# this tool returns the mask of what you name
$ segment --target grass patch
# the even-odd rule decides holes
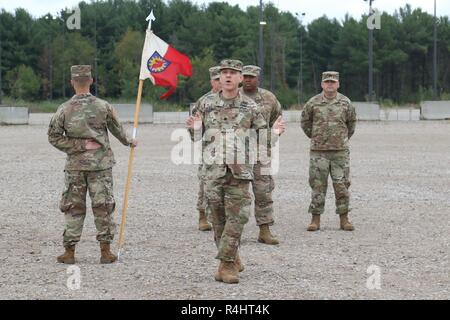
[[[68,100],[61,99],[48,101],[36,101],[34,102],[30,101],[18,100],[7,97],[4,97],[2,103],[7,106],[16,107],[25,107],[29,108],[30,113],[54,113],[60,105],[64,102]],[[185,111],[189,110],[189,106],[187,104],[186,106],[157,101],[153,102],[142,101],[142,104],[149,104],[153,105],[154,112],[174,112]],[[106,99],[105,100],[114,106],[118,104],[130,104],[134,105],[136,102],[135,100],[131,101],[122,99]]]
[[[5,97],[2,102],[4,105],[14,107],[27,107],[31,113],[54,113],[63,101],[64,100],[41,101],[36,101],[34,102],[30,101],[18,100],[7,97]]]

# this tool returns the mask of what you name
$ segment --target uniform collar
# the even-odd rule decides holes
[[[241,93],[247,96],[252,97],[256,96],[261,93],[261,88],[258,87],[255,92],[250,93],[246,93],[243,88],[242,86],[240,89],[240,91]]]
[[[75,99],[79,99],[91,97],[93,95],[90,93],[85,93],[81,94],[76,94],[71,98]]]
[[[239,89],[237,95],[235,98],[229,99],[225,99],[222,94],[223,91],[221,89],[218,93],[218,94],[220,98],[220,106],[224,106],[225,105],[225,101],[227,102],[231,102],[236,105],[239,105],[241,100],[242,95],[240,90]]]
[[[331,99],[327,99],[325,96],[323,91],[322,90],[321,97],[321,102],[325,102],[327,103],[332,102],[336,102],[340,100],[340,94],[338,91],[335,98]]]

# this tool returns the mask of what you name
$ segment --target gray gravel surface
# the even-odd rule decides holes
[[[55,257],[62,252],[63,215],[58,211],[58,203],[63,184],[64,155],[47,143],[46,126],[9,126],[0,128],[0,299],[449,299],[450,122],[360,122],[351,144],[352,206],[351,219],[357,229],[353,233],[338,230],[338,218],[334,212],[334,196],[330,181],[326,208],[320,232],[310,233],[306,231],[310,218],[307,212],[310,196],[308,181],[308,142],[297,124],[288,124],[286,133],[281,139],[281,169],[275,179],[277,187],[274,194],[276,223],[272,229],[282,242],[277,246],[262,245],[256,241],[258,232],[253,216],[245,228],[242,240],[241,255],[246,267],[237,286],[215,282],[213,276],[218,264],[212,233],[198,231],[195,207],[197,191],[196,165],[175,165],[169,159],[174,144],[170,138],[172,132],[182,126],[142,125],[139,131],[140,145],[137,150],[128,212],[126,242],[119,264],[99,265],[99,253],[92,213],[89,208],[81,243],[77,247],[77,259],[81,274],[80,290],[69,290],[66,284],[69,277],[67,266],[56,263]],[[114,169],[115,193],[117,203],[116,222],[120,221],[129,150],[114,140],[113,147],[118,162]],[[369,290],[365,284],[371,275],[367,271],[371,265],[378,266],[381,273],[381,289]]]

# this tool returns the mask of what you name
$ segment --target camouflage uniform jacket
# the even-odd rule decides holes
[[[242,136],[250,129],[258,130],[267,128],[267,124],[262,114],[259,112],[257,104],[251,99],[239,93],[236,98],[230,100],[222,99],[221,92],[205,96],[193,110],[193,114],[199,113],[202,118],[204,128],[201,130],[189,130],[193,141],[199,141],[203,135],[204,155],[209,158],[203,165],[204,175],[206,179],[215,179],[225,176],[228,167],[236,179],[249,180],[253,180],[253,164],[246,161],[242,164],[236,161],[226,161],[226,152],[233,152],[239,156],[247,152],[256,152],[256,150],[245,150],[239,149],[239,145],[229,141],[230,135],[226,132],[234,132],[237,139],[246,139]],[[213,160],[220,156],[220,143],[217,143],[221,137],[226,143],[226,147],[222,154],[223,158],[220,163]]]
[[[322,93],[311,98],[306,104],[302,112],[301,121],[301,126],[306,135],[311,139],[311,150],[321,151],[326,150],[348,150],[348,141],[354,133],[356,122],[356,114],[355,109],[352,105],[350,100],[345,96],[339,93],[334,99],[330,100],[326,99]]]
[[[252,94],[247,93],[240,87],[240,92],[248,97],[252,99],[258,104],[260,112],[263,114],[264,118],[268,124],[268,130],[273,127],[274,122],[282,115],[282,110],[281,105],[274,94],[266,89],[258,88],[256,93]],[[269,140],[267,143],[268,150],[267,151],[268,156],[271,156],[272,141]],[[262,151],[261,146],[259,151]]]
[[[127,135],[119,121],[116,112],[113,107],[103,100],[97,98],[90,94],[82,94],[73,96],[69,101],[62,104],[51,119],[48,131],[48,138],[50,143],[56,148],[66,153],[67,155],[65,170],[69,171],[73,170],[80,171],[95,171],[109,169],[115,164],[114,156],[110,146],[108,130],[124,145],[130,145],[132,141]],[[84,143],[85,139],[93,139],[102,146],[95,150],[86,150]]]
[[[272,128],[274,123],[278,117],[282,115],[282,110],[281,105],[274,94],[266,89],[258,88],[256,93],[252,94],[246,93],[241,87],[240,89],[241,94],[245,95],[253,100],[260,106],[260,110],[269,126],[269,128]]]

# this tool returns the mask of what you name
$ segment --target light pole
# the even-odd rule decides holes
[[[98,62],[97,53],[97,9],[97,1],[95,1],[94,6],[95,10],[94,11],[95,15],[94,22],[94,28],[95,32],[94,36],[95,48],[94,66],[95,72],[95,79],[94,84],[95,92],[95,96],[98,96],[98,69],[97,60]]]
[[[299,19],[300,23],[300,67],[298,83],[298,92],[299,90],[298,97],[298,105],[300,105],[302,100],[303,94],[303,42],[302,23],[302,19],[301,17],[304,17],[306,13],[302,12],[300,17],[299,12],[298,14],[297,12],[296,15]]]
[[[368,91],[369,89],[368,96],[368,101],[370,102],[372,101],[373,91],[373,28],[369,28],[369,51],[368,55],[369,63],[369,68]],[[375,0],[363,0],[369,2],[369,17],[373,14],[372,9],[372,2]]]
[[[64,16],[61,12],[62,28],[63,28],[62,33],[62,64],[61,62],[62,68],[62,94],[65,99],[66,97],[66,82],[65,84],[66,78],[66,68],[64,56],[65,52],[65,38],[66,34],[65,30],[66,28]]]
[[[437,28],[436,9],[436,0],[434,0],[434,43],[433,62],[433,86],[434,100],[437,100],[438,96],[437,89]]]
[[[53,100],[53,63],[52,42],[52,25],[53,17],[49,14],[44,18],[48,21],[49,25],[48,43],[48,53],[49,73],[49,100]]]
[[[264,85],[264,54],[263,33],[263,26],[267,24],[266,23],[263,19],[263,4],[262,0],[260,0],[260,5],[259,26],[259,49],[258,64],[261,69],[260,72],[260,76],[259,76],[261,87],[265,86]]]

